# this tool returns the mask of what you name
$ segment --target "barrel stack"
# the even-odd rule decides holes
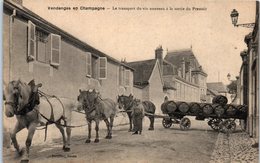
[[[201,120],[204,117],[208,117],[213,116],[221,118],[224,117],[237,118],[243,118],[247,116],[247,110],[248,110],[247,106],[243,105],[241,105],[227,104],[228,101],[226,97],[222,95],[218,95],[213,98],[212,103],[199,103],[193,102],[189,103],[181,101],[176,102],[174,101],[168,101],[164,102],[161,106],[161,109],[164,114],[172,114],[176,113],[184,115],[202,116]]]

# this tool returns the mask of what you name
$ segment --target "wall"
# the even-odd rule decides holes
[[[154,68],[149,80],[149,100],[155,104],[156,108],[156,113],[161,113],[161,111],[160,107],[164,100],[163,86],[159,68],[158,59],[157,61]]]
[[[176,92],[177,96],[175,96],[175,101],[179,101],[194,102],[200,102],[200,94],[199,87],[197,87],[182,81],[177,79],[176,77],[175,81],[176,85],[176,90],[177,88]]]
[[[3,61],[4,59],[3,66],[3,75],[4,85],[8,83],[9,81],[9,72],[10,74],[9,65],[10,65],[9,60],[9,42],[10,26],[9,16],[5,13],[3,15]],[[5,12],[7,12],[6,10]]]
[[[100,90],[102,97],[109,97],[115,100],[117,95],[123,90],[123,94],[128,94],[132,93],[133,81],[133,73],[130,73],[130,87],[119,87],[119,71],[119,64],[108,61],[107,68],[107,79],[101,80],[86,77],[86,51],[83,50],[77,47],[72,44],[67,40],[62,39],[61,44],[61,51],[60,64],[58,68],[54,68],[48,64],[42,63],[36,61],[28,62],[26,61],[27,53],[27,22],[19,19],[14,19],[13,26],[13,52],[11,55],[12,74],[11,79],[14,80],[20,78],[24,81],[28,82],[32,79],[35,79],[37,83],[40,82],[44,85],[41,89],[49,94],[55,94],[56,96],[65,97],[69,98],[76,99],[79,89],[91,89],[95,88]],[[8,55],[8,47],[5,50]],[[5,18],[5,22],[9,19]]]
[[[142,89],[141,88],[133,87],[133,96],[138,99],[143,99],[142,94]]]

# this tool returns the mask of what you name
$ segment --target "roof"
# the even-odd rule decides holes
[[[145,86],[149,84],[149,80],[155,65],[156,65],[156,59],[149,59],[151,60],[138,61],[134,62],[130,62],[126,63],[131,67],[134,68],[134,85]]]
[[[186,64],[184,65],[188,66],[190,64],[193,69],[192,71],[200,72],[205,75],[207,75],[202,68],[202,67],[199,63],[192,50],[193,49],[180,49],[182,50],[171,51],[167,52],[167,54],[164,59],[172,64],[177,67],[181,67],[182,60],[184,59],[184,60]],[[187,71],[187,66],[186,69]]]
[[[214,90],[207,88],[207,93],[205,94],[210,95],[211,95],[215,96],[219,94],[216,90]]]
[[[84,42],[72,35],[62,29],[47,21],[41,17],[25,7],[15,3],[9,0],[4,0],[4,7],[13,10],[11,9],[16,9],[16,14],[17,16],[21,16],[27,19],[32,21],[36,26],[40,26],[40,27],[48,29],[49,31],[62,36],[62,37],[67,39],[71,41],[75,46],[78,46],[92,53],[92,55],[99,57],[107,57],[108,61],[111,61],[115,63],[126,67],[132,70],[134,69],[132,68],[127,65],[104,53],[95,48],[88,44]]]
[[[163,60],[163,75],[176,75],[177,73],[177,67],[172,64],[169,62],[165,60]]]
[[[174,76],[175,78],[176,79],[190,85],[197,87],[199,87],[199,85],[192,83],[186,80],[181,77],[180,77],[177,75]]]
[[[163,75],[163,80],[164,84],[163,89],[169,89],[176,90],[175,82],[176,81],[171,79],[173,78],[168,78],[164,76]]]
[[[227,89],[225,85],[221,82],[214,82],[210,83],[207,83],[207,87],[208,89],[217,91],[219,93],[227,93]]]

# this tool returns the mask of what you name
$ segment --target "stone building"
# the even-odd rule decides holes
[[[243,62],[242,63],[239,76],[240,82],[239,80],[240,88],[238,89],[238,93],[240,96],[240,103],[248,106],[248,115],[246,123],[246,130],[249,134],[254,139],[256,143],[255,147],[258,147],[259,139],[259,81],[259,26],[259,3],[260,2],[256,1],[256,10],[255,25],[253,31],[247,35],[246,35],[244,40],[248,48],[240,53]]]
[[[48,94],[72,99],[76,100],[79,93],[79,89],[96,89],[100,91],[102,97],[107,98],[109,97],[115,101],[119,94],[129,94],[133,92],[133,69],[127,65],[117,60],[75,37],[62,29],[47,21],[23,6],[22,0],[10,1],[12,0],[5,0],[3,4],[3,77],[4,85],[13,80],[20,79],[25,82],[35,79],[35,83],[42,83],[40,90]],[[10,127],[14,125],[15,118],[8,118],[3,117],[5,131],[8,131]],[[85,123],[85,118],[83,115],[81,119],[76,119]]]
[[[187,49],[172,51],[167,52],[167,53],[164,59],[164,60],[169,64],[165,66],[165,64],[162,66],[164,70],[163,71],[163,75],[166,82],[169,82],[169,76],[173,77],[170,80],[174,81],[176,90],[173,96],[176,101],[199,102],[206,102],[206,94],[207,88],[206,83],[207,75],[200,64],[199,63],[192,50],[192,48],[188,49]],[[171,63],[173,70],[174,68],[173,73],[169,72],[168,71],[170,66],[169,66]]]

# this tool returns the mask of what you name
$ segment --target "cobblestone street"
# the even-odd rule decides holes
[[[223,162],[227,163],[232,162],[230,163],[237,162],[246,162],[250,163],[255,162],[253,163],[258,162],[259,154],[258,148],[254,148],[250,147],[254,144],[254,142],[249,136],[247,133],[241,131],[237,131],[237,132],[229,134],[221,133],[219,133],[211,159],[210,163],[217,163],[215,162],[223,163]]]

